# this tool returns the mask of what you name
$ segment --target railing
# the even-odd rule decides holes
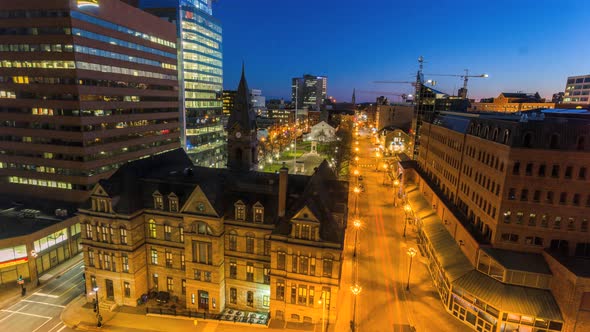
[[[179,309],[171,307],[146,307],[146,314],[155,314],[162,315],[179,316],[198,319],[203,319],[225,321],[237,323],[243,323],[268,325],[268,322],[270,318],[270,314],[269,313],[263,323],[259,323],[257,318],[255,321],[248,317],[244,316],[235,316],[231,319],[225,319],[224,314],[201,312],[196,310],[184,309]]]

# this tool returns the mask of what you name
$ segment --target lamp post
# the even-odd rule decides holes
[[[95,310],[97,318],[97,327],[101,327],[102,325],[102,318],[100,314],[99,302],[98,293],[99,288],[98,287],[94,287],[93,290],[95,293],[95,306],[96,306]]]
[[[362,287],[357,284],[356,284],[350,287],[350,289],[354,296],[353,309],[353,319],[351,323],[351,330],[354,331],[356,330],[356,304],[358,295],[361,293],[362,289]]]
[[[403,237],[406,237],[406,233],[407,223],[409,215],[410,214],[412,210],[411,211],[411,206],[408,204],[407,203],[404,207],[404,211],[406,216],[404,224]]]
[[[359,219],[355,219],[353,223],[353,225],[355,228],[355,240],[353,257],[356,257],[357,253],[357,248],[358,236],[359,230],[362,224],[360,220]]]
[[[359,187],[357,186],[355,186],[353,190],[353,191],[355,194],[355,215],[358,215],[358,197],[361,191]]]
[[[389,167],[387,163],[385,163],[384,165],[383,163],[384,174],[383,181],[383,185],[387,184],[386,183],[386,179],[388,172]]]
[[[322,304],[322,324],[321,331],[324,332],[325,332],[326,328],[325,320],[325,316],[326,302],[324,298],[325,293],[323,290],[322,293],[320,300],[318,302],[321,306]]]
[[[375,170],[378,171],[379,157],[380,159],[381,155],[379,152],[376,152],[376,161]]]
[[[394,189],[394,207],[397,207],[397,200],[398,192],[398,188],[400,184],[399,180],[395,179],[393,183]]]
[[[410,247],[407,251],[407,253],[410,257],[410,261],[408,275],[406,290],[409,291],[410,288],[409,287],[410,278],[412,263],[413,257],[417,254],[417,250],[414,248]]]

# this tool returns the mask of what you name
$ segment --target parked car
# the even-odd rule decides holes
[[[156,299],[157,302],[160,303],[168,303],[170,299],[170,292],[160,291],[157,296]]]

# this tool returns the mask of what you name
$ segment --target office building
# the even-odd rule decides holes
[[[292,101],[297,100],[297,107],[302,109],[307,108],[311,110],[319,111],[324,102],[327,97],[327,76],[316,76],[307,74],[302,77],[292,79]]]
[[[338,180],[325,161],[312,176],[290,175],[284,166],[278,173],[260,173],[249,170],[255,168],[257,141],[245,78],[242,76],[234,110],[229,118],[228,168],[222,170],[193,166],[182,149],[127,164],[111,177],[97,184],[86,207],[81,209],[86,281],[88,289],[97,286],[105,291],[99,293],[100,302],[110,305],[136,306],[138,297],[149,291],[165,291],[178,298],[177,312],[221,314],[221,319],[238,311],[255,313],[264,322],[268,315],[280,320],[300,322],[334,322],[336,317],[342,264],[344,232],[346,228],[348,184]]]
[[[234,108],[235,98],[237,91],[235,90],[223,90],[223,97],[222,95],[223,101],[223,113],[225,116],[229,116],[229,115]]]
[[[224,127],[227,118],[223,115],[222,42],[222,28],[220,23],[213,15],[212,2],[208,0],[139,0],[141,8],[176,25],[179,39],[178,58],[181,59],[178,72],[181,89],[180,98],[182,144],[192,160],[197,165],[209,167],[225,167],[226,136]]]
[[[590,74],[588,75],[574,76],[568,77],[565,89],[565,92],[563,100],[564,103],[585,104],[590,104]]]
[[[257,116],[267,117],[268,115],[267,109],[266,106],[266,97],[262,95],[262,90],[258,89],[250,89],[250,94],[252,107],[254,112]]]
[[[119,1],[51,1],[30,0],[26,1],[3,1],[0,5],[0,73],[0,127],[0,192],[15,193],[68,201],[85,201],[89,192],[100,179],[109,177],[120,165],[128,161],[174,149],[179,146],[178,89],[175,26]]]
[[[421,245],[429,262],[428,266],[445,308],[473,330],[488,331],[534,330],[539,331],[582,331],[590,328],[590,314],[588,302],[590,239],[588,216],[590,209],[590,191],[588,171],[590,160],[587,129],[590,124],[590,113],[584,110],[547,110],[513,114],[472,114],[442,113],[422,125],[420,151],[415,169],[404,170],[404,186],[417,186],[409,195],[418,199],[425,199],[436,213],[436,217],[428,216],[416,219]]]

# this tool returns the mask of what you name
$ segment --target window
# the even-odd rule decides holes
[[[247,294],[247,305],[251,307],[253,307],[254,298],[253,293],[252,291],[248,291]]]
[[[120,240],[121,244],[127,244],[127,231],[124,227],[120,228]]]
[[[93,225],[88,223],[89,224],[85,224],[86,232],[86,238],[92,240],[93,238]]]
[[[302,274],[308,274],[309,260],[309,258],[305,256],[300,256],[299,261],[299,273]]]
[[[207,282],[211,282],[211,272],[209,271],[204,271],[204,281]]]
[[[323,276],[330,277],[332,276],[333,261],[331,257],[324,257],[323,260]]]
[[[571,179],[572,178],[573,168],[572,166],[567,166],[566,168],[564,177],[567,179]]]
[[[570,217],[569,219],[568,217],[568,231],[575,231],[575,219]]]
[[[193,240],[192,242],[193,256],[193,262],[204,264],[212,264],[212,252],[211,247],[212,247],[211,243]]]
[[[539,167],[538,174],[539,177],[545,177],[546,173],[546,166],[545,164],[541,164]]]
[[[167,277],[167,291],[169,292],[173,292],[173,278],[171,277]]]
[[[297,288],[295,284],[292,284],[291,289],[291,303],[294,304],[296,303],[297,293]]]
[[[159,290],[159,277],[157,273],[155,273],[152,276],[153,286],[157,292],[158,288]]]
[[[560,194],[559,203],[562,204],[566,204],[567,198],[567,193],[565,192],[561,192]]]
[[[171,212],[178,212],[178,199],[174,194],[170,194],[168,200],[169,198],[169,208]]]
[[[533,201],[535,202],[539,202],[540,200],[541,195],[541,191],[537,190],[534,191]]]
[[[580,205],[580,199],[581,195],[577,193],[575,195],[574,193],[573,199],[572,201],[573,205],[578,206]]]
[[[94,267],[94,251],[91,249],[89,249],[88,252],[88,265],[92,267]]]
[[[281,251],[277,252],[277,269],[280,270],[285,270],[286,266],[286,253],[284,252],[279,252]]]
[[[155,248],[151,248],[151,263],[155,265],[159,264],[158,263],[158,254],[156,249]]]
[[[298,268],[297,263],[298,263],[297,260],[297,256],[298,255],[294,254],[292,256],[292,272],[297,273],[297,266]]]
[[[516,198],[516,189],[514,188],[509,188],[508,199],[511,200],[515,200]]]
[[[154,201],[154,209],[162,210],[163,208],[163,198],[161,194],[160,193],[156,191],[153,195]]]
[[[263,282],[266,284],[270,284],[270,266],[265,264],[263,268]]]
[[[166,224],[165,226],[164,224],[164,229],[165,239],[166,241],[170,241],[172,237],[172,227],[170,225]]]
[[[265,307],[269,307],[270,305],[270,297],[267,295],[263,295],[263,306]]]
[[[528,176],[531,176],[533,172],[533,164],[531,163],[527,163],[526,166],[525,170],[525,174]]]
[[[556,216],[554,221],[553,228],[556,229],[561,229],[561,220],[562,218],[558,216]]]
[[[506,211],[504,214],[504,223],[510,223],[511,221],[510,222],[511,216],[511,211]]]
[[[245,206],[241,201],[235,204],[235,216],[236,220],[245,220]]]
[[[166,250],[165,255],[166,263],[166,267],[168,268],[172,268],[173,266],[173,261],[172,254],[171,252]]]
[[[234,251],[238,250],[237,249],[237,240],[238,236],[236,231],[233,230],[229,232],[229,250]]]
[[[194,272],[194,280],[196,280],[200,281],[201,279],[201,271],[197,269],[195,269]]]
[[[271,245],[270,241],[268,239],[264,239],[264,254],[265,256],[269,256],[270,255]]]
[[[523,214],[524,216],[523,212],[517,212],[516,219],[516,223],[518,224],[522,224],[523,222]]]
[[[546,203],[553,204],[554,196],[553,192],[549,191],[548,191],[546,195]]]
[[[526,189],[522,189],[521,191],[520,200],[523,201],[528,201],[528,190]]]
[[[254,268],[253,263],[249,262],[248,261],[246,268],[247,266],[246,273],[246,277],[247,281],[254,281]]]
[[[551,173],[551,177],[556,178],[560,177],[559,176],[559,167],[561,166],[557,165],[553,165],[552,168]]]
[[[326,308],[328,308],[330,307],[331,299],[331,291],[330,287],[323,287],[322,290],[322,298],[324,302]]]
[[[128,298],[131,296],[131,291],[129,282],[124,282],[124,295],[127,299]]]
[[[316,261],[315,257],[311,257],[310,260],[310,275],[314,276],[315,275],[316,265]]]
[[[107,236],[108,236],[107,226],[106,225],[102,225],[101,228],[101,238],[102,242],[108,242]]]
[[[235,288],[230,288],[230,303],[233,304],[237,304],[237,289]]]
[[[256,206],[258,207],[254,207],[254,222],[258,223],[262,223],[264,220],[264,208],[262,207]]]
[[[182,295],[185,295],[186,293],[186,280],[184,279],[182,279],[181,284],[181,291]]]
[[[247,234],[246,235],[246,252],[252,254],[254,253],[254,234],[250,233],[249,233]]]
[[[126,273],[130,272],[129,271],[129,259],[127,254],[122,254],[122,271]]]
[[[235,279],[237,278],[237,265],[236,261],[232,261],[234,260],[230,261],[230,278]]]
[[[307,287],[304,285],[299,285],[299,288],[297,302],[299,304],[303,304],[303,305],[307,304]]]
[[[587,171],[586,167],[580,167],[578,175],[578,179],[583,180],[587,179],[586,178],[586,171]]]
[[[525,238],[525,244],[530,245],[539,246],[543,246],[543,242],[544,242],[543,238],[531,236],[529,236]]]
[[[183,243],[184,241],[184,229],[181,225],[179,228],[179,242]]]
[[[503,241],[512,242],[518,242],[518,240],[519,236],[516,234],[507,233],[503,233],[501,236],[501,237]]]
[[[91,285],[92,289],[96,288],[97,287],[96,278],[95,276],[91,276],[90,281],[91,281]]]
[[[513,166],[513,172],[512,170],[513,175],[519,175],[520,171],[520,162],[516,161]]]
[[[213,233],[212,232],[210,228],[207,223],[202,222],[198,222],[192,225],[195,232],[201,235],[205,235]]]
[[[185,256],[184,252],[181,252],[180,255],[181,269],[184,270],[186,269]]]
[[[548,226],[548,218],[546,214],[543,214],[541,217],[541,227],[547,228]]]
[[[316,305],[315,304],[314,300],[315,294],[315,288],[314,286],[310,286],[309,289],[309,297],[308,304],[312,306]]]
[[[581,232],[588,232],[588,221],[587,219],[583,219],[581,223],[581,224],[580,228]]]
[[[285,281],[279,280],[276,283],[276,299],[279,300],[284,300],[285,285],[284,282]]]
[[[157,233],[156,224],[155,220],[151,219],[148,222],[148,230],[150,238],[155,238],[157,237]]]

